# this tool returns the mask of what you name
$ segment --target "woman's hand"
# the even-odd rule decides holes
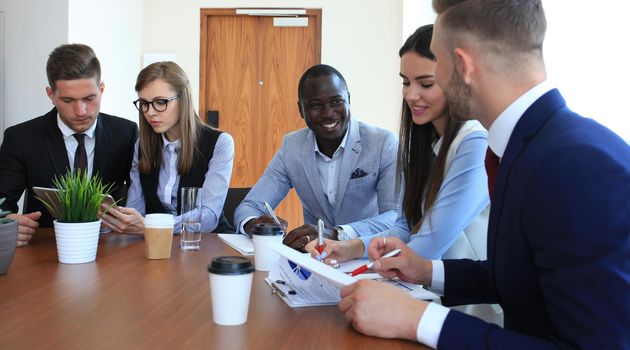
[[[138,211],[133,208],[122,207],[118,206],[110,206],[102,204],[98,215],[101,217],[103,226],[107,227],[118,233],[133,234],[144,234],[144,218]]]
[[[398,238],[392,237],[378,237],[371,240],[368,249],[368,255],[370,260],[374,261],[373,269],[382,276],[386,278],[392,278],[397,277],[405,281],[430,286],[432,274],[432,262],[415,254],[414,251]],[[390,251],[401,248],[401,253],[395,256],[381,259],[382,256]]]
[[[324,241],[324,249],[321,255],[324,256],[323,262],[330,265],[331,260],[335,260],[338,262],[344,262],[353,259],[359,258],[363,256],[364,248],[363,242],[359,239],[355,239],[343,241],[338,241],[326,239]],[[317,250],[317,238],[307,244],[304,249],[311,254],[314,258],[318,258],[320,254]]]

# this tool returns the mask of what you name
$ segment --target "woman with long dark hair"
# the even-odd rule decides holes
[[[430,259],[462,257],[485,259],[489,204],[484,159],[487,146],[487,133],[477,121],[464,121],[457,116],[450,115],[446,97],[434,80],[435,59],[429,48],[432,35],[433,25],[428,25],[419,28],[409,37],[399,51],[401,62],[400,76],[403,82],[403,98],[397,161],[397,186],[404,186],[401,214],[393,228],[379,234],[346,241],[327,241],[325,252],[327,256],[326,261],[333,260],[342,261],[367,255],[368,246],[375,237],[396,236],[406,242],[417,254]],[[311,244],[308,250],[318,255]]]

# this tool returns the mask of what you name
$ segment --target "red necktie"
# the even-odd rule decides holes
[[[73,136],[77,139],[78,145],[75,152],[74,163],[74,171],[80,171],[80,173],[86,173],[88,165],[86,149],[85,148],[84,139],[86,135],[84,134],[75,133]]]
[[[492,200],[494,190],[499,166],[499,159],[495,153],[488,147],[486,153],[485,162],[485,166],[487,174],[488,182],[488,188],[490,200]]]

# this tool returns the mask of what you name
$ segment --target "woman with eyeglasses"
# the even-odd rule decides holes
[[[234,153],[234,142],[229,134],[212,129],[200,120],[194,108],[190,84],[185,72],[174,62],[157,62],[146,67],[138,75],[135,87],[139,98],[133,102],[139,112],[140,137],[136,145],[130,177],[131,183],[128,193],[126,207],[111,208],[102,216],[103,224],[118,233],[142,234],[144,230],[143,215],[151,213],[170,213],[176,215],[176,232],[181,230],[181,218],[178,214],[179,195],[181,187],[200,187],[202,202],[202,232],[211,232],[216,228],[222,217],[222,210],[229,185],[232,170]]]

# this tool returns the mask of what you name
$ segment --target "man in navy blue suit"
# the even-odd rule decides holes
[[[401,242],[393,238],[381,239],[369,253],[374,260],[396,247],[404,250],[399,256],[375,261],[374,270],[388,277],[398,277],[428,286],[442,294],[443,305],[499,302],[504,311],[505,329],[439,305],[415,300],[392,288],[370,281],[361,281],[343,289],[339,307],[357,330],[370,335],[416,340],[434,348],[548,348],[627,349],[630,345],[630,147],[616,135],[604,127],[569,110],[559,92],[547,83],[542,51],[546,22],[541,2],[536,0],[433,0],[433,6],[438,14],[431,47],[437,59],[436,79],[448,97],[452,114],[477,119],[489,130],[487,162],[492,203],[489,224],[487,261],[457,260],[429,261],[417,256]],[[489,165],[494,157],[499,170],[493,172]]]

